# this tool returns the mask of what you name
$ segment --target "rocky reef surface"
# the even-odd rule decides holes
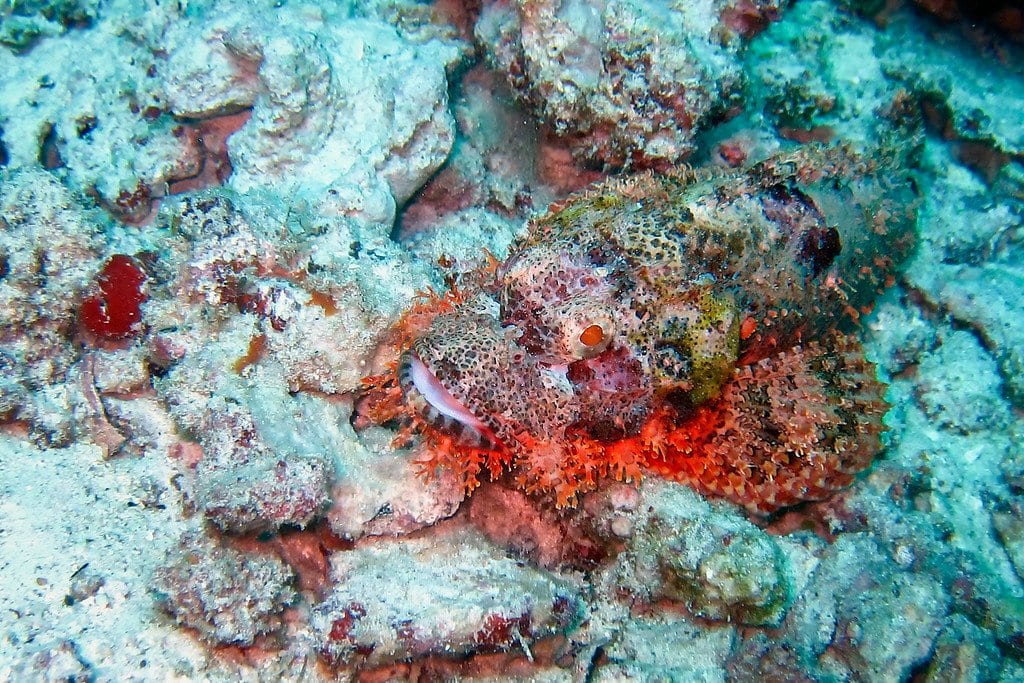
[[[733,0],[693,2],[538,0],[281,2],[64,0],[2,3],[0,20],[0,680],[390,680],[1015,681],[1024,679],[1024,56],[1015,3],[995,3],[979,15],[967,3]],[[606,175],[690,165],[741,168],[799,144],[847,145],[870,158],[896,128],[919,127],[912,163],[919,202],[917,251],[857,330],[889,391],[883,453],[850,488],[824,500],[761,516],[651,475],[638,483],[602,482],[567,510],[496,480],[468,495],[452,475],[423,480],[409,446],[395,446],[396,430],[364,421],[358,401],[362,378],[380,366],[379,350],[419,291],[443,291],[462,274],[502,258],[530,216]]]

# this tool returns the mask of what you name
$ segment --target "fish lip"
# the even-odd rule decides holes
[[[501,442],[490,427],[451,393],[413,349],[409,349],[402,354],[399,367],[400,385],[406,397],[427,423],[454,436],[467,445],[490,450],[501,448]]]

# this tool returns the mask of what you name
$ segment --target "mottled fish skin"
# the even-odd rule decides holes
[[[683,425],[704,405],[718,400],[738,369],[841,330],[855,329],[857,318],[891,280],[914,245],[916,196],[910,176],[892,163],[865,160],[844,149],[811,147],[773,157],[743,172],[691,171],[608,180],[555,206],[530,223],[528,234],[512,246],[508,258],[462,300],[443,307],[403,350],[402,368],[414,357],[451,396],[483,424],[488,435],[439,413],[406,377],[401,383],[408,401],[427,424],[468,449],[501,451],[506,466],[558,468],[594,446],[636,437],[670,407],[673,424]],[[569,468],[589,479],[608,471],[580,465]],[[530,474],[531,491],[554,488]],[[580,483],[580,491],[594,486],[590,481]]]

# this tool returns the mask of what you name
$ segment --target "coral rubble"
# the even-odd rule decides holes
[[[589,163],[614,168],[666,168],[691,155],[697,133],[741,102],[742,78],[738,55],[744,41],[781,14],[784,3],[773,0],[737,2],[730,0],[690,5],[627,0],[600,3],[517,0],[513,2],[485,1],[476,28],[476,37],[493,64],[504,73],[512,87],[553,134],[566,141],[577,156]]]
[[[155,586],[166,608],[180,624],[196,630],[202,638],[216,643],[250,645],[260,636],[279,630],[282,626],[281,613],[295,597],[290,585],[292,572],[276,557],[260,557],[213,545],[210,540],[195,536],[181,538],[178,554],[174,561],[163,566],[154,574]]]
[[[5,369],[0,384],[0,422],[20,423],[36,441],[65,446],[72,437],[70,401],[65,384],[79,353],[70,341],[76,333],[78,317],[77,299],[83,295],[99,267],[98,252],[100,248],[99,227],[94,216],[80,209],[69,191],[41,169],[5,173],[0,180],[0,270],[0,313],[2,317],[0,361]]]

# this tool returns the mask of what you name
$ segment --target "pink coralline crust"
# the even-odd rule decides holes
[[[805,148],[737,172],[683,173],[610,181],[562,203],[532,223],[529,235],[513,246],[507,261],[477,274],[448,295],[421,302],[396,326],[394,351],[401,356],[393,372],[366,380],[368,417],[380,422],[405,414],[423,434],[419,458],[427,475],[440,468],[455,472],[468,491],[505,473],[522,491],[551,498],[557,507],[571,506],[606,477],[635,482],[651,469],[764,515],[805,500],[817,500],[849,484],[880,450],[882,389],[855,339],[833,329],[850,328],[892,278],[914,241],[915,198],[907,184],[880,184],[879,173],[901,173],[897,168],[879,169],[843,149]]]
[[[724,29],[731,31],[743,39],[749,39],[764,30],[770,22],[778,19],[781,13],[783,2],[778,1],[750,0],[733,0],[722,8],[720,15],[721,25]]]
[[[603,531],[593,528],[592,520],[598,516],[583,512],[570,516],[559,514],[538,504],[535,500],[518,490],[498,485],[481,487],[470,500],[469,519],[490,541],[504,548],[513,556],[544,568],[569,567],[585,570],[594,568],[607,557],[611,541]]]
[[[193,161],[167,181],[169,194],[181,194],[223,184],[229,179],[232,169],[228,149],[228,141],[231,135],[240,129],[248,122],[252,110],[246,109],[237,113],[215,116],[199,121],[192,125],[182,125],[175,130],[175,135],[184,140],[185,147],[193,152]]]

